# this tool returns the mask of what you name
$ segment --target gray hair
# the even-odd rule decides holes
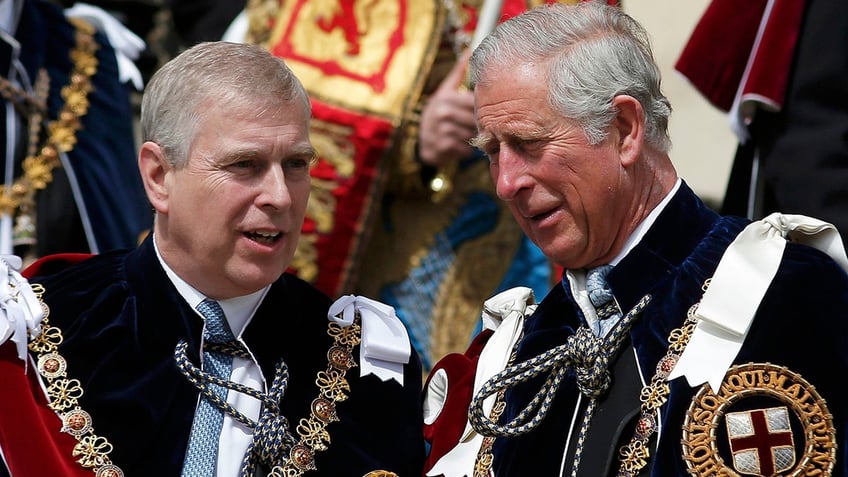
[[[547,64],[548,88],[548,102],[554,110],[580,124],[589,142],[596,145],[606,138],[608,128],[617,113],[611,102],[618,95],[630,95],[640,102],[646,114],[646,142],[661,152],[668,152],[670,141],[668,134],[668,122],[672,106],[661,90],[661,76],[652,54],[649,37],[643,27],[619,8],[594,1],[573,5],[557,4],[543,5],[503,22],[474,51],[470,61],[470,77],[472,85],[503,79],[487,76],[492,65],[527,64]]]
[[[306,90],[283,60],[274,56],[264,48],[254,45],[217,41],[200,43],[184,51],[157,70],[145,88],[141,108],[140,124],[142,140],[155,142],[161,146],[169,162],[176,167],[184,166],[188,158],[188,151],[205,107],[243,103],[260,105],[281,104],[298,101],[306,108],[307,115],[311,114],[311,107]]]

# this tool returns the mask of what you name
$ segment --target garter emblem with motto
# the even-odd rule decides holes
[[[689,408],[683,427],[683,454],[689,473],[696,476],[732,477],[751,476],[776,477],[795,477],[812,475],[831,476],[835,464],[836,446],[836,432],[826,403],[813,386],[798,374],[784,367],[766,363],[751,363],[730,368],[718,392],[714,393],[706,383],[696,394]]]

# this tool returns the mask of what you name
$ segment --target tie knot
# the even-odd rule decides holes
[[[225,318],[224,312],[218,302],[210,299],[206,299],[197,306],[197,310],[204,316],[206,322],[204,336],[207,341],[214,343],[222,343],[233,340],[234,336]]]
[[[612,265],[604,265],[589,270],[587,273],[586,286],[589,298],[596,310],[609,302],[613,299],[613,294],[606,281],[606,277],[609,272],[613,268]]]

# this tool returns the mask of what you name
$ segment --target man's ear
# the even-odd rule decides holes
[[[138,165],[146,193],[149,201],[155,210],[160,213],[167,213],[168,209],[168,199],[169,197],[166,179],[168,174],[173,168],[168,161],[161,146],[151,141],[143,142],[139,152]]]
[[[624,95],[618,95],[613,100],[613,105],[619,113],[613,121],[612,127],[617,134],[617,145],[623,166],[627,167],[635,162],[641,153],[644,141],[645,127],[645,117],[644,110],[640,102],[632,96]]]

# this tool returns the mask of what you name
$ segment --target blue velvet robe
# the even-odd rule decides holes
[[[810,247],[788,243],[778,274],[766,293],[743,347],[734,363],[767,362],[788,367],[811,383],[828,404],[837,432],[838,446],[834,476],[848,475],[846,431],[848,424],[848,395],[842,382],[848,370],[848,276],[826,255]],[[610,273],[608,280],[621,309],[626,313],[647,293],[653,299],[632,327],[630,337],[637,354],[643,382],[650,382],[659,359],[667,353],[669,333],[685,321],[689,307],[701,300],[703,282],[712,275],[725,249],[748,222],[744,219],[720,216],[708,209],[684,183],[640,243]],[[559,476],[566,440],[578,393],[572,373],[561,386],[548,416],[534,432],[514,438],[498,438],[494,444],[494,470],[497,477],[528,475]],[[570,294],[563,286],[555,286],[525,324],[525,336],[518,347],[516,361],[525,360],[563,343],[585,320]],[[697,388],[691,388],[682,377],[672,381],[669,400],[661,409],[661,433],[657,448],[651,447],[650,470],[639,474],[657,477],[688,476],[681,448],[682,424]],[[604,467],[592,469],[581,466],[580,476],[614,475],[618,469],[618,450],[621,442],[629,442],[633,428],[623,423],[619,428],[605,434],[609,443]],[[512,388],[507,395],[507,407],[501,422],[512,419],[540,389],[543,379],[537,378]],[[638,409],[638,389],[632,399],[634,407]],[[623,354],[621,359],[632,359],[632,352]],[[570,475],[570,463],[562,475]]]
[[[45,287],[44,301],[50,308],[49,323],[62,329],[65,339],[58,351],[67,359],[69,376],[80,380],[85,393],[79,402],[92,416],[95,430],[114,444],[111,460],[125,471],[127,477],[180,476],[199,392],[178,371],[173,352],[179,340],[187,340],[189,360],[198,365],[203,322],[178,293],[157,260],[151,237],[146,240],[137,250],[100,254],[67,269],[29,280]],[[358,366],[346,373],[350,387],[349,398],[336,406],[340,421],[326,426],[332,440],[327,451],[315,453],[317,470],[306,475],[360,477],[371,470],[386,469],[407,477],[419,474],[425,453],[421,424],[421,365],[415,353],[405,369],[404,387],[393,381],[384,382],[372,375],[360,378]],[[255,355],[270,386],[278,358],[284,358],[291,377],[280,409],[292,427],[309,415],[311,401],[317,397],[316,374],[327,368],[327,352],[333,341],[327,334],[327,313],[331,300],[312,286],[287,273],[274,283],[242,336]],[[358,360],[358,347],[353,355]]]
[[[91,79],[92,91],[88,93],[89,108],[76,135],[76,145],[67,155],[68,163],[53,170],[54,179],[47,188],[37,192],[37,246],[33,253],[36,257],[54,253],[83,252],[96,253],[114,249],[135,247],[152,223],[152,210],[147,200],[137,168],[133,105],[131,101],[131,85],[120,81],[115,52],[104,35],[98,31],[94,38],[98,46],[96,53],[97,69]],[[39,68],[46,68],[50,78],[50,90],[47,101],[48,111],[47,120],[55,120],[65,103],[61,91],[70,81],[69,75],[74,66],[69,53],[76,47],[76,31],[56,3],[43,0],[25,0],[15,36],[20,45],[19,58],[33,83]],[[15,159],[18,167],[26,152],[24,147],[16,148]],[[6,127],[0,127],[0,144],[6,145]]]

